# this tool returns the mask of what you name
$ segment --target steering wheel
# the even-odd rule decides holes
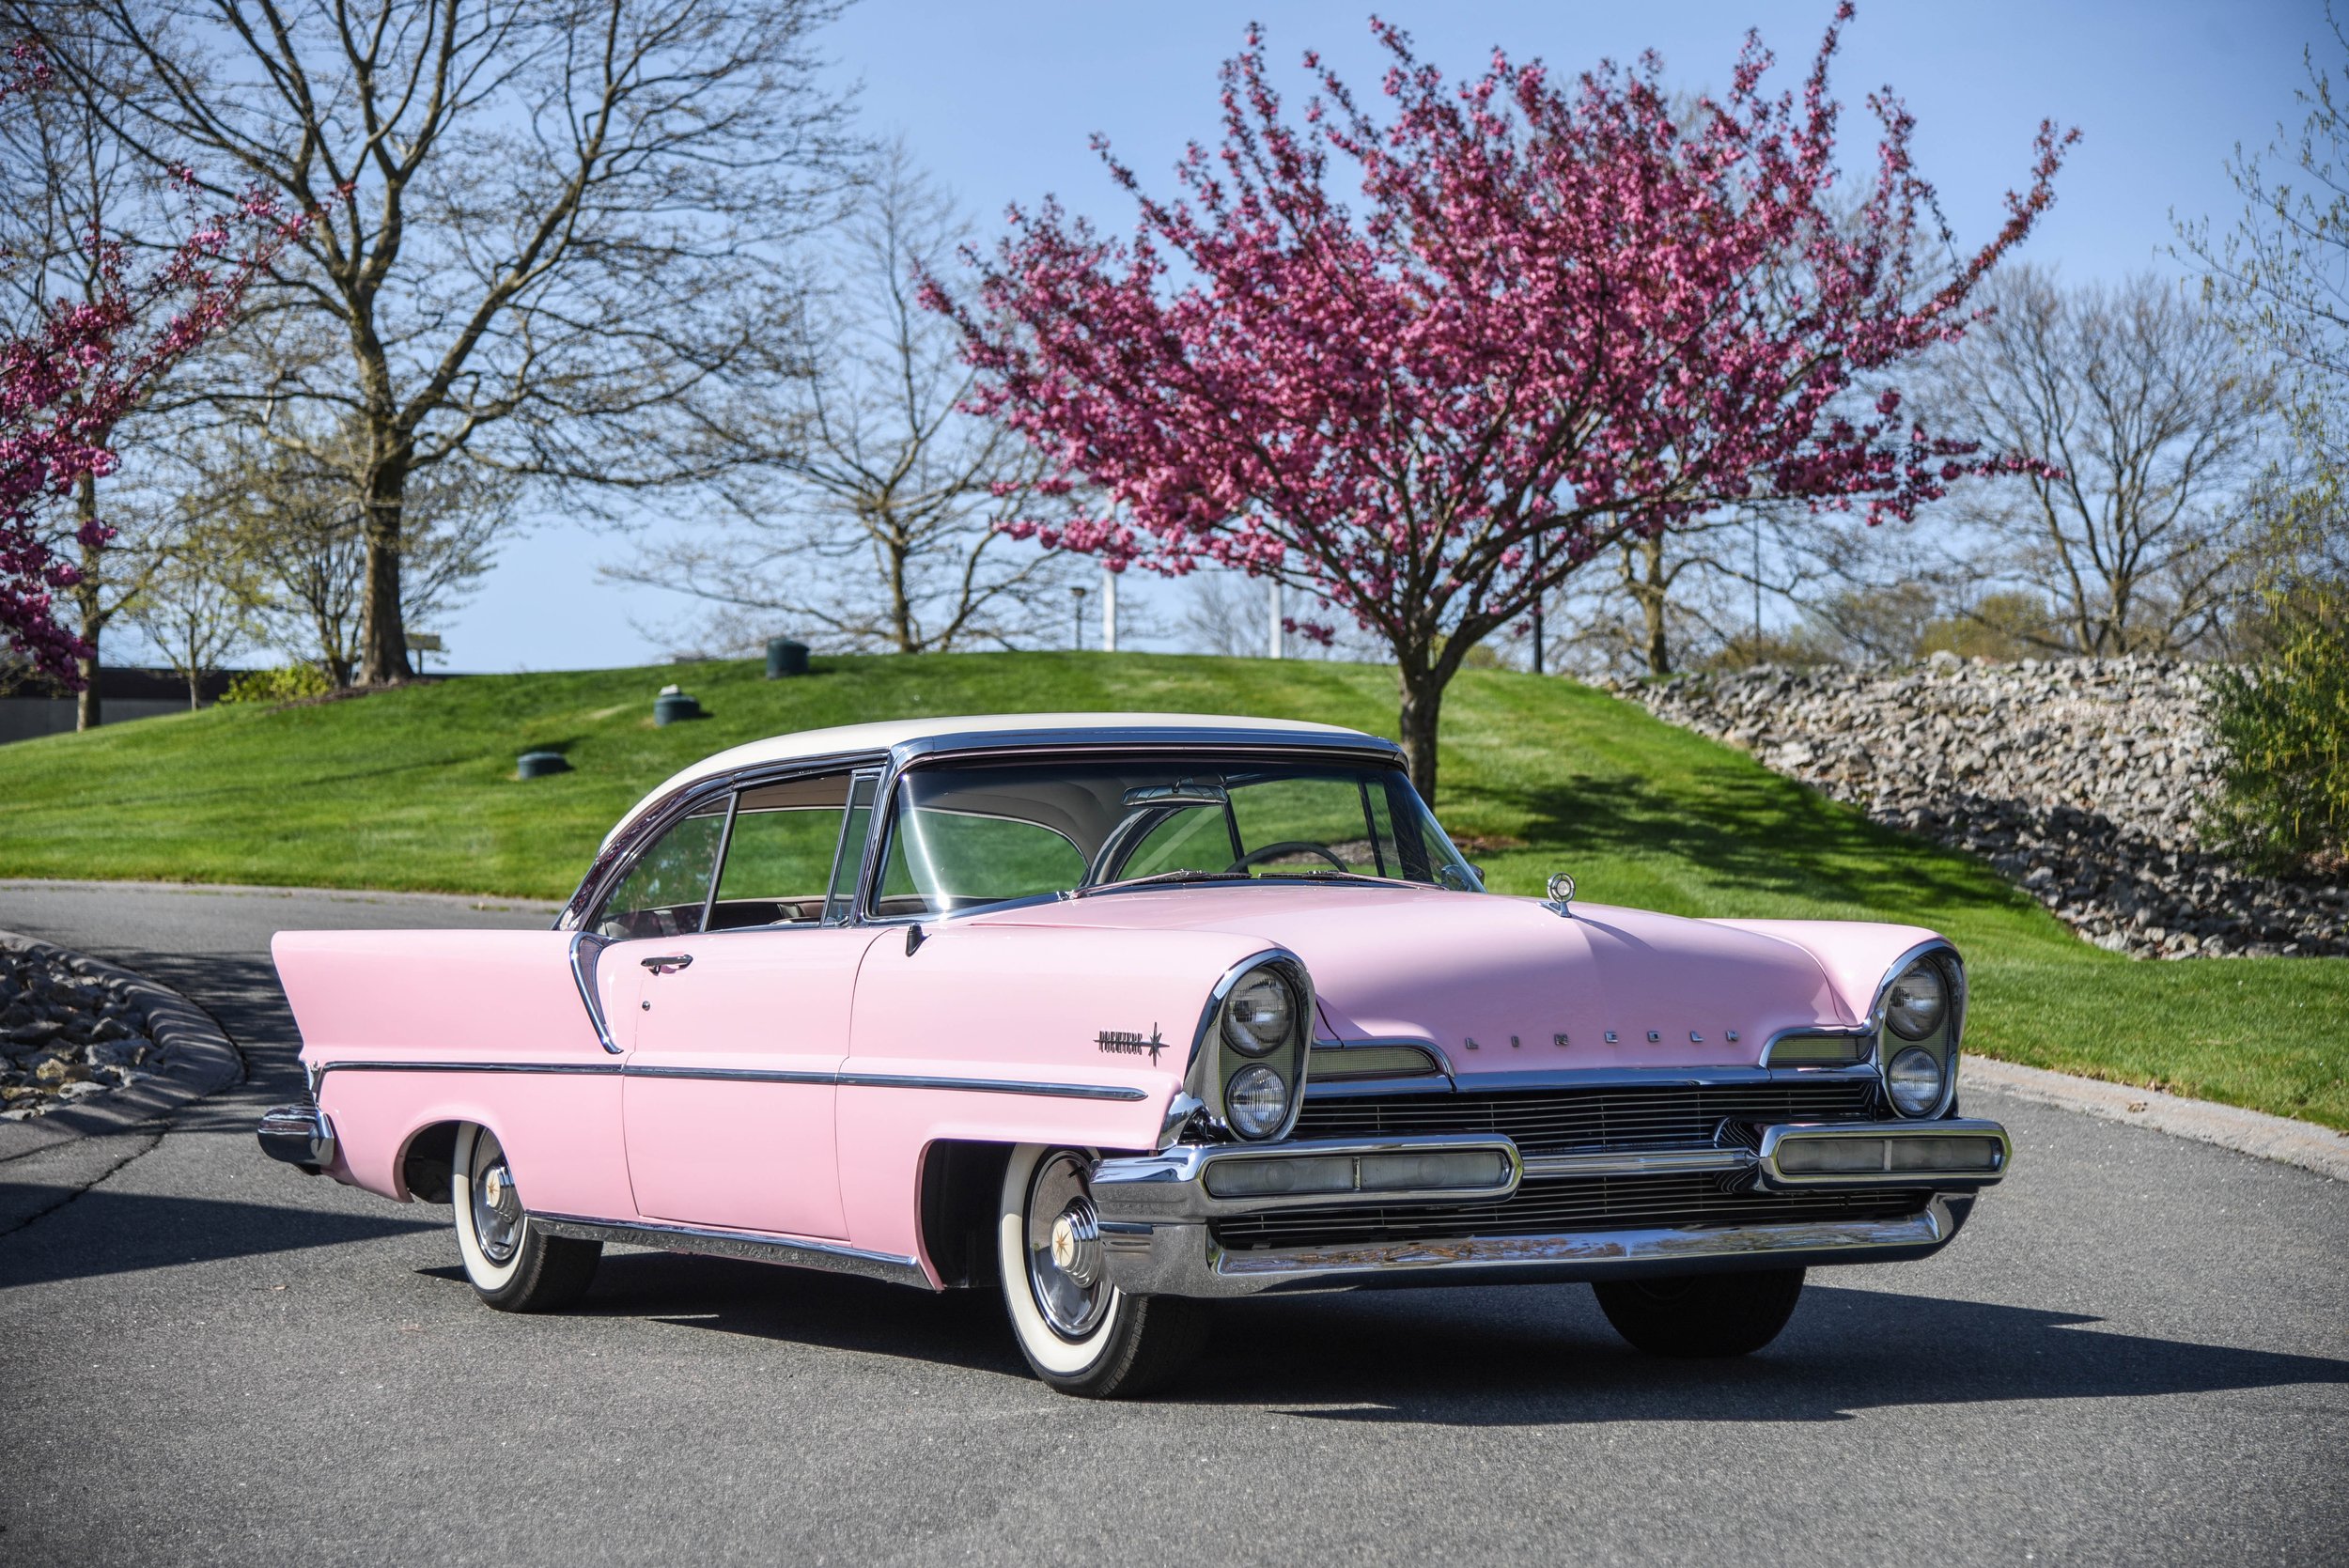
[[[1350,870],[1345,861],[1325,845],[1302,840],[1288,840],[1270,843],[1247,852],[1231,862],[1226,871],[1237,872],[1252,868],[1268,860],[1290,854],[1304,853],[1317,856],[1328,861],[1338,872],[1345,873]]]

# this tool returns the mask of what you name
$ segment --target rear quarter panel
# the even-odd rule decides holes
[[[372,1191],[406,1200],[399,1166],[413,1134],[441,1121],[468,1121],[490,1127],[507,1150],[527,1203],[537,1210],[622,1219],[633,1213],[621,1141],[619,1059],[603,1050],[577,990],[568,961],[570,935],[553,930],[282,931],[272,940],[272,955],[303,1039],[302,1059],[320,1078],[318,1101],[334,1124],[340,1154],[336,1174]],[[560,1072],[501,1073],[459,1070],[489,1063],[560,1067]],[[364,1068],[369,1063],[400,1063],[400,1071]]]

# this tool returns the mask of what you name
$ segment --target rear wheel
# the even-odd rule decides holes
[[[1750,1354],[1771,1343],[1785,1327],[1797,1303],[1806,1274],[1802,1268],[1595,1283],[1593,1288],[1609,1321],[1628,1343],[1647,1354],[1680,1358],[1726,1358]]]
[[[1108,1282],[1086,1172],[1090,1162],[1081,1152],[1024,1144],[1014,1150],[1006,1167],[998,1220],[998,1261],[1008,1313],[1022,1353],[1038,1377],[1062,1392],[1087,1398],[1134,1397],[1159,1386],[1195,1352],[1204,1337],[1205,1320],[1198,1304],[1182,1298],[1128,1296]]]
[[[458,1130],[452,1155],[452,1203],[459,1250],[470,1282],[484,1302],[501,1311],[530,1312],[557,1311],[575,1302],[590,1284],[600,1256],[601,1243],[546,1235],[524,1210],[509,1162],[494,1132],[468,1124]]]

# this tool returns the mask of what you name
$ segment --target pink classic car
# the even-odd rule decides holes
[[[1575,902],[1563,875],[1547,901],[1488,893],[1409,784],[1393,744],[1344,728],[1238,719],[1105,713],[881,722],[780,737],[716,754],[663,784],[622,818],[551,931],[283,932],[273,955],[301,1030],[314,1103],[271,1110],[258,1134],[269,1154],[393,1199],[451,1203],[461,1262],[483,1301],[507,1311],[557,1310],[583,1294],[607,1241],[846,1271],[932,1290],[1001,1285],[1017,1343],[1040,1378],[1072,1394],[1133,1394],[1166,1375],[1197,1343],[1207,1302],[1268,1291],[1581,1280],[1632,1344],[1664,1356],[1741,1355],[1769,1343],[1791,1316],[1809,1266],[1921,1258],[1945,1246],[2012,1155],[2001,1126],[1954,1115],[1965,972],[1951,944],[1921,929],[1849,923],[1693,920]]]

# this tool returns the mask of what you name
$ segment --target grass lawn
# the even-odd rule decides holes
[[[761,735],[890,716],[1090,708],[1212,711],[1314,719],[1393,734],[1393,677],[1379,667],[1145,655],[1004,654],[821,660],[809,678],[769,683],[754,662],[477,677],[283,711],[225,708],[0,746],[0,875],[239,882],[568,895],[607,827],[646,789],[696,757]],[[1693,914],[1879,919],[1934,926],[1959,943],[1974,975],[1969,1048],[2020,1062],[2349,1126],[2349,959],[2244,959],[2149,963],[2111,955],[2080,941],[1979,862],[1890,831],[1723,748],[1589,688],[1512,673],[1469,672],[1455,681],[1446,704],[1439,813],[1504,892],[1537,893],[1551,869],[1572,870],[1585,898]],[[700,697],[711,719],[655,730],[652,695],[673,678]],[[565,752],[575,771],[526,784],[512,778],[516,754],[538,747]]]

